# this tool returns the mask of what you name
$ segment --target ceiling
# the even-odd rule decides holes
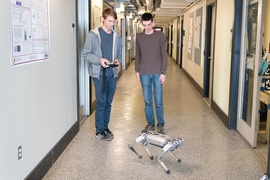
[[[107,4],[108,6],[115,7],[115,2],[119,2],[123,3],[126,9],[126,11],[131,13],[135,16],[139,18],[141,14],[145,12],[149,12],[153,14],[154,18],[155,26],[160,27],[167,26],[169,22],[176,17],[181,14],[181,12],[187,8],[198,0],[116,0],[118,1],[110,0],[103,0],[105,1],[105,5]]]
[[[165,26],[174,18],[181,14],[181,12],[191,5],[194,1],[186,0],[161,0],[160,7],[161,8],[154,9],[156,10],[152,13],[155,15],[154,23],[155,21],[156,26]]]

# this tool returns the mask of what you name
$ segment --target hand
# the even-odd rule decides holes
[[[138,72],[136,72],[136,78],[139,83],[140,81],[140,73]]]
[[[160,76],[159,80],[162,85],[166,80],[166,76],[164,74],[160,74]]]
[[[116,60],[115,58],[114,63],[118,65],[116,68],[119,68],[120,67],[120,63],[117,58]]]
[[[109,66],[104,63],[109,63],[110,61],[104,58],[101,58],[100,61],[101,66],[104,68],[108,68]]]

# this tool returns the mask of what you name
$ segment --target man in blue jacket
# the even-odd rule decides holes
[[[102,140],[112,140],[114,136],[108,127],[110,119],[111,109],[113,98],[115,93],[118,76],[118,68],[121,62],[121,48],[122,44],[121,38],[113,29],[114,24],[117,19],[117,14],[113,9],[107,8],[102,13],[102,18],[103,22],[102,27],[96,28],[90,31],[88,34],[83,51],[83,56],[88,62],[89,72],[89,76],[91,76],[95,87],[96,105],[95,117],[96,137]],[[112,67],[108,66],[108,63],[114,63],[117,67]]]

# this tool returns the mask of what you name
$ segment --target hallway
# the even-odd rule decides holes
[[[183,161],[178,164],[172,156],[167,152],[162,159],[164,163],[171,172],[168,176],[165,171],[156,159],[150,160],[147,154],[139,142],[134,148],[143,156],[141,160],[126,146],[134,141],[146,124],[144,113],[144,102],[140,83],[136,81],[134,70],[134,61],[128,68],[119,79],[112,109],[111,120],[109,128],[114,134],[114,139],[110,142],[102,141],[95,139],[94,114],[90,116],[81,124],[80,131],[44,178],[44,180],[102,180],[106,179],[113,180],[120,179],[129,180],[153,179],[157,180],[161,179],[202,180],[256,180],[261,178],[264,174],[266,170],[266,164],[255,151],[237,131],[233,130],[228,130],[217,117],[201,96],[175,63],[174,61],[169,59],[168,67],[166,77],[166,81],[163,87],[164,95],[165,133],[170,136],[175,138],[179,137],[184,140],[184,145],[175,150],[174,154]],[[159,147],[149,146],[149,149],[155,158],[162,151]]]

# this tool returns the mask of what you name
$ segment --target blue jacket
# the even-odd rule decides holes
[[[88,68],[89,76],[91,76],[95,78],[99,78],[101,67],[100,60],[103,56],[102,57],[101,42],[100,35],[97,27],[88,33],[85,43],[82,56],[83,56],[83,58],[87,60],[88,64]],[[122,63],[122,44],[121,37],[113,30],[112,29],[113,35],[113,44],[112,51],[113,49],[112,59],[118,59],[119,62]],[[114,77],[118,77],[118,68],[113,68]]]

